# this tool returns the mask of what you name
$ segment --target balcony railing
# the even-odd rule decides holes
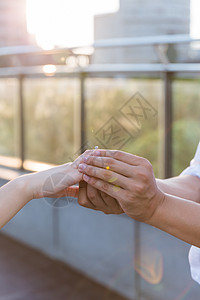
[[[103,64],[99,65],[91,64],[83,67],[78,65],[74,67],[60,65],[56,67],[56,71],[51,74],[51,77],[62,78],[78,78],[79,82],[79,89],[80,98],[79,105],[79,116],[80,122],[78,122],[76,130],[79,134],[80,138],[79,143],[81,152],[85,151],[86,139],[86,90],[85,83],[86,79],[99,77],[102,78],[131,78],[135,77],[144,78],[157,78],[161,79],[163,83],[164,99],[162,110],[163,119],[161,120],[159,125],[163,128],[162,143],[163,147],[160,151],[161,160],[163,164],[163,172],[162,177],[172,177],[172,134],[173,112],[173,95],[172,86],[175,79],[180,78],[198,78],[200,70],[200,63],[169,63],[165,50],[159,45],[180,44],[189,44],[200,41],[200,39],[193,39],[186,35],[174,35],[172,36],[145,37],[139,38],[128,38],[97,41],[91,47],[95,49],[105,48],[120,47],[154,46],[156,51],[160,51],[161,62],[156,64],[145,64],[141,63],[135,64]],[[38,168],[26,161],[25,132],[24,80],[28,78],[44,78],[50,75],[44,71],[43,66],[17,66],[13,67],[0,68],[0,78],[15,78],[19,81],[18,110],[18,131],[20,150],[19,160],[11,159],[0,159],[0,164],[8,166],[18,167],[23,170],[25,169],[34,170]],[[20,47],[0,48],[0,57],[15,56],[28,54],[29,55],[46,55],[58,53],[63,53],[77,57],[82,54],[77,53],[83,47],[77,48],[65,48],[45,51],[37,47],[24,46]],[[134,239],[135,253],[140,253],[140,224],[135,221]],[[140,278],[136,273],[135,280],[135,289],[138,294],[137,299],[140,299]]]
[[[97,41],[91,46],[95,49],[101,48],[122,47],[155,46],[155,51],[159,51],[161,54],[159,57],[163,58],[163,62],[155,64],[104,64],[98,65],[92,64],[82,67],[81,66],[71,67],[62,65],[56,66],[56,72],[50,76],[55,77],[74,77],[79,78],[80,82],[80,128],[78,129],[81,134],[80,147],[81,151],[84,151],[86,126],[85,123],[85,87],[84,83],[86,78],[99,77],[115,77],[120,76],[128,78],[142,76],[150,78],[158,77],[162,79],[164,87],[164,106],[163,110],[164,120],[163,124],[159,124],[163,127],[164,132],[163,139],[163,144],[162,159],[164,168],[163,177],[170,177],[172,174],[172,105],[173,98],[172,91],[172,86],[174,78],[185,75],[196,78],[200,71],[200,63],[167,63],[165,50],[156,46],[173,44],[173,45],[182,44],[189,44],[200,41],[200,39],[193,39],[189,36],[185,35],[174,35],[170,36],[143,37],[135,38],[127,38]],[[20,169],[25,168],[25,163],[24,120],[24,107],[23,84],[25,78],[43,78],[50,75],[44,72],[43,66],[19,66],[17,67],[12,67],[0,68],[0,78],[16,78],[19,82],[19,115],[18,119],[19,123],[20,149]],[[78,57],[82,47],[78,48],[63,48],[51,50],[43,50],[38,47],[32,46],[19,46],[15,47],[0,48],[0,57],[16,56],[25,54],[32,55],[46,55],[60,53],[64,53],[67,55],[74,55]]]

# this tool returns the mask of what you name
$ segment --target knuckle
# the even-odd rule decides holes
[[[104,157],[100,157],[101,164],[100,162],[100,164],[102,168],[105,168],[107,165],[106,161]]]
[[[101,168],[102,166],[103,168],[104,162],[102,157],[94,157],[94,162],[97,163]]]
[[[152,166],[150,162],[149,163],[149,159],[148,161],[145,157],[143,160],[143,166],[148,169],[152,169]]]
[[[106,182],[102,182],[101,185],[102,190],[104,191],[108,191],[109,186],[108,185]]]
[[[105,171],[103,171],[103,176],[105,180],[109,180],[111,177],[111,172],[107,170]]]
[[[146,170],[142,170],[138,172],[137,176],[140,180],[141,181],[145,183],[147,183],[149,178],[148,174],[147,174]]]
[[[85,169],[85,172],[89,175],[94,176],[95,175],[95,171],[93,167],[92,166],[88,166],[88,164]]]
[[[136,194],[143,194],[145,191],[145,185],[141,184],[136,184],[138,185],[135,185],[134,189]]]
[[[108,165],[112,168],[113,167],[115,163],[114,164],[114,159],[112,158],[108,158],[106,161],[107,165]]]
[[[94,178],[90,178],[88,182],[89,184],[93,186],[97,186],[98,184],[98,180],[97,180]]]
[[[119,160],[121,158],[122,152],[119,150],[115,150],[113,152],[114,154],[114,158]]]
[[[87,158],[87,162],[85,163],[93,165],[94,161],[94,157],[89,155],[88,153]]]

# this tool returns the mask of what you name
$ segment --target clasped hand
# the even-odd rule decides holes
[[[84,182],[87,183],[87,197],[82,191],[82,189],[86,189],[86,184],[80,185],[79,200],[80,205],[102,211],[110,213],[120,213],[124,212],[133,219],[144,222],[148,222],[155,212],[158,206],[162,204],[165,196],[157,187],[152,166],[148,160],[131,154],[119,151],[103,150],[99,150],[92,152],[86,152],[83,156],[79,165],[78,170],[84,174],[83,177]]]
[[[49,197],[58,197],[67,196],[78,197],[78,201],[80,205],[90,209],[99,210],[107,214],[118,214],[125,213],[132,218],[144,222],[148,222],[164,199],[164,194],[157,188],[152,166],[148,160],[131,154],[120,151],[104,150],[88,150],[72,163],[67,164],[42,172],[33,175],[34,179],[29,187],[33,192],[32,198]],[[80,187],[70,187],[78,182]],[[49,187],[53,182],[54,190]]]

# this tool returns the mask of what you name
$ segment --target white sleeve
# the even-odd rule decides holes
[[[188,256],[189,260],[191,275],[193,280],[200,284],[200,248],[193,246],[190,249],[189,254]],[[180,175],[186,175],[186,174],[200,177],[200,144],[199,142],[195,156],[191,162],[190,161],[190,166],[183,171]]]
[[[200,248],[193,246],[190,249],[188,257],[189,258],[189,262],[190,266],[191,276],[193,280],[200,284]]]
[[[189,175],[198,176],[200,179],[200,143],[199,143],[197,148],[196,153],[193,159],[190,163],[190,166],[183,171],[180,175]]]

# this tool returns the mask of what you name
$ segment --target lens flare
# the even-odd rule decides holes
[[[115,183],[113,182],[117,181],[117,177],[113,177],[109,179],[108,182],[111,183]]]
[[[148,248],[149,249],[142,249],[140,253],[141,254],[139,254],[135,256],[134,265],[136,272],[138,272],[142,278],[152,285],[160,283],[162,279],[163,275],[163,258],[161,253],[156,249],[152,249]]]
[[[173,300],[182,300],[186,299],[186,295],[187,297],[190,291],[191,291],[193,286],[194,286],[194,283],[192,282],[190,283],[186,286],[186,288]],[[187,299],[189,298],[188,296]]]

